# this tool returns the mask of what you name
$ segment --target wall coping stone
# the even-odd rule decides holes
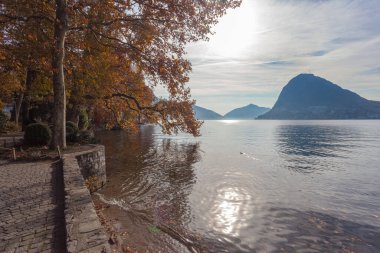
[[[95,152],[102,151],[104,156],[104,146],[98,145],[90,145],[94,147],[86,151],[77,152],[77,153],[64,154],[62,160],[63,173],[64,177],[65,199],[65,208],[66,234],[67,253],[85,252],[92,253],[98,252],[105,253],[111,252],[108,242],[108,237],[104,228],[101,224],[95,210],[90,193],[86,186],[77,157]]]

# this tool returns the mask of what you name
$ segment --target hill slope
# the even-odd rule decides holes
[[[291,80],[283,89],[274,107],[267,113],[259,117],[261,119],[371,119],[380,118],[380,102],[368,100],[351,91],[342,88],[325,79],[316,76],[312,74],[300,74]]]
[[[260,107],[256,105],[252,104],[247,105],[247,106],[235,109],[229,112],[223,116],[223,119],[254,119],[270,110],[270,108]]]
[[[198,106],[193,106],[193,109],[195,113],[196,118],[200,120],[218,120],[222,119],[222,116],[219,114],[211,110]]]

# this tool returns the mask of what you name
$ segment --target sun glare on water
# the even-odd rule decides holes
[[[217,190],[217,193],[214,205],[211,211],[213,218],[211,222],[213,229],[225,234],[232,236],[238,236],[242,228],[246,225],[244,219],[249,217],[252,215],[245,212],[248,206],[252,204],[252,200],[250,194],[244,189],[240,187],[224,187]]]
[[[221,122],[227,124],[235,124],[240,122],[240,120],[218,120]]]

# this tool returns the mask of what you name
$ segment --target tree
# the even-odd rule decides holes
[[[65,45],[65,40],[68,27],[67,0],[56,0],[54,28],[54,45],[52,57],[53,82],[54,96],[54,123],[52,145],[53,148],[57,146],[64,148],[66,147],[66,99],[65,88],[64,67]]]
[[[189,89],[186,85],[189,79],[188,75],[191,70],[191,64],[185,58],[185,45],[199,40],[207,40],[213,26],[228,8],[237,8],[242,0],[136,0],[114,1],[66,0],[45,1],[29,0],[4,0],[0,8],[0,22],[22,22],[26,27],[34,20],[42,21],[54,31],[52,37],[45,40],[52,44],[51,69],[54,94],[54,121],[53,146],[65,147],[65,134],[66,100],[65,73],[71,82],[71,98],[77,97],[81,90],[86,90],[88,102],[96,106],[98,112],[104,116],[104,111],[109,111],[116,122],[123,127],[134,128],[141,120],[160,124],[166,133],[182,131],[198,136],[201,123],[196,120],[192,108],[194,102],[191,98]],[[166,87],[168,94],[166,98],[155,98],[154,89],[158,86]],[[92,69],[97,69],[102,61],[110,72],[99,71],[90,75]],[[83,58],[92,59],[90,62],[80,63]],[[29,8],[25,10],[21,7],[24,3]],[[93,83],[92,87],[81,82]],[[65,60],[65,52],[70,61]]]
[[[159,123],[167,133],[183,131],[198,135],[200,123],[194,119],[192,108],[193,102],[190,96],[190,92],[186,85],[191,65],[184,57],[184,46],[188,43],[207,38],[211,28],[228,8],[234,8],[240,5],[240,1],[194,1],[184,0],[172,2],[167,0],[151,1],[141,1],[106,2],[77,5],[73,8],[76,23],[72,23],[69,29],[68,38],[74,33],[76,38],[90,38],[99,45],[111,48],[118,57],[120,62],[129,68],[129,70],[122,70],[129,75],[112,82],[109,89],[103,89],[105,94],[101,94],[96,98],[105,100],[106,106],[111,110],[121,104],[125,108],[130,108],[129,113],[137,113],[139,118],[143,117],[149,122]],[[168,91],[168,99],[158,99],[147,96],[139,96],[138,94],[144,91],[148,95],[158,84],[166,87]],[[143,80],[139,82],[135,80],[131,82],[130,77],[135,77],[141,75]],[[121,108],[117,108],[113,114],[120,118]],[[152,101],[148,106],[147,101]],[[142,87],[136,90],[136,86]]]
[[[43,5],[26,2],[14,1],[5,1],[0,6],[0,52],[1,58],[0,67],[2,86],[7,87],[8,94],[12,93],[7,102],[14,101],[14,109],[13,118],[17,124],[19,116],[22,108],[23,123],[29,120],[29,107],[33,90],[38,90],[34,85],[38,75],[47,75],[49,69],[47,68],[50,51],[50,43],[49,38],[51,31],[45,18],[32,17],[31,15],[41,9],[43,9]],[[12,82],[8,79],[12,76]]]

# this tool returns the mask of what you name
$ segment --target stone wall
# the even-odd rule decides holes
[[[23,141],[23,137],[22,136],[8,137],[7,137],[3,136],[5,137],[0,137],[0,147],[6,148],[10,148],[17,147],[21,145]]]
[[[97,176],[101,179],[103,185],[105,182],[105,166],[104,147],[98,145],[89,151],[65,155],[62,159],[63,167],[65,194],[65,211],[67,253],[82,252],[110,252],[110,247],[108,243],[108,238],[104,228],[100,223],[93,204],[90,193],[85,184],[84,175],[88,177]],[[82,175],[82,171],[86,174]]]
[[[100,145],[93,145],[93,148],[89,151],[82,152],[74,154],[78,162],[79,168],[80,166],[81,173],[85,180],[91,181],[91,191],[95,191],[101,188],[106,182],[106,171],[105,154],[105,150],[104,146]]]

